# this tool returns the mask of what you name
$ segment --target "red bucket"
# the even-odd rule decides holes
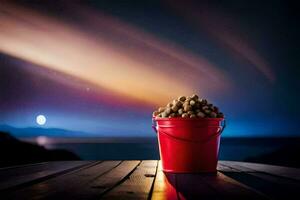
[[[212,172],[216,172],[218,157],[220,140],[220,136],[225,127],[225,120],[222,118],[153,118],[153,127],[158,136],[159,148],[163,171],[175,173],[193,173]]]

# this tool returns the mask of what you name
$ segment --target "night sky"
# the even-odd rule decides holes
[[[297,6],[288,1],[235,1],[218,1],[207,3],[199,1],[142,1],[138,2],[122,1],[59,1],[55,4],[51,1],[1,1],[0,6],[0,127],[26,128],[31,127],[63,129],[83,133],[79,136],[155,136],[151,128],[151,115],[153,110],[159,106],[163,106],[173,99],[181,95],[190,95],[195,93],[218,106],[225,114],[228,125],[223,136],[251,137],[278,136],[300,136],[298,125],[300,121],[299,96],[300,86],[299,82],[300,18]],[[38,125],[35,118],[39,115],[45,115],[47,122],[43,125]]]

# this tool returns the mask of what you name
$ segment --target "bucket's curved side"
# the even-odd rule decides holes
[[[196,126],[192,129],[196,136],[205,136],[208,140],[195,141],[181,140],[183,139],[174,137],[176,134],[166,134],[165,131],[173,133],[179,131],[182,136],[191,130],[187,129],[181,129],[177,130],[176,127],[160,127],[160,123],[153,127],[157,133],[158,138],[160,155],[161,157],[163,170],[166,172],[181,173],[191,173],[212,172],[216,172],[219,150],[220,140],[220,136],[225,127],[225,123],[223,126],[215,127],[214,126],[202,128],[194,128],[198,126]]]
[[[157,125],[157,129],[158,128],[165,133],[176,138],[179,138],[183,140],[196,141],[206,141],[208,137],[210,137],[213,135],[217,134],[217,132],[221,132],[223,131],[219,128],[223,129],[225,125],[225,123],[224,119],[220,118],[215,118],[191,119],[164,119],[158,118],[160,119],[154,119],[154,121]]]
[[[218,157],[220,141],[220,135],[213,139],[205,143],[197,143],[183,142],[179,140],[172,140],[169,136],[159,133],[158,132],[158,137],[160,153],[162,164],[163,171],[167,172],[180,173],[191,173],[212,172],[216,172]]]

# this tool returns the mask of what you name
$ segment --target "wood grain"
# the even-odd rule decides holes
[[[22,189],[18,190],[18,192],[11,192],[5,195],[8,199],[48,199],[57,198],[57,197],[66,199],[70,196],[72,196],[74,191],[82,189],[80,188],[88,183],[92,180],[111,168],[118,164],[121,161],[113,161],[109,162],[99,162],[89,166],[85,167],[79,169],[63,175],[38,183]]]
[[[231,167],[225,166],[227,165],[221,164],[223,163],[219,161],[218,163],[217,170],[221,172],[239,172],[240,170],[235,169]]]
[[[216,176],[203,176],[202,181],[206,183],[216,192],[218,197],[224,199],[268,199],[268,197],[259,191],[256,190],[250,187],[227,176],[222,173],[218,172]]]
[[[0,195],[1,199],[31,199],[118,199],[193,199],[231,199],[286,199],[292,196],[296,197],[300,195],[299,169],[268,165],[230,161],[220,161],[218,164],[218,174],[184,174],[164,173],[162,170],[161,161],[153,161],[65,161],[41,163],[0,169]]]
[[[226,175],[242,183],[263,193],[272,199],[282,199],[286,198],[287,193],[291,196],[298,196],[300,193],[300,188],[299,181],[281,176],[275,176],[271,174],[259,171],[252,172],[246,172],[243,170],[247,167],[245,166],[240,166],[236,163],[230,166],[233,167],[239,172],[224,172]]]
[[[175,184],[171,184],[171,183],[175,183],[175,176],[174,174],[170,174],[167,176],[162,170],[162,165],[160,160],[158,164],[157,172],[154,184],[154,186],[152,194],[152,199],[155,200],[161,200],[174,199],[174,200],[178,199],[176,188]]]
[[[140,163],[140,161],[124,161],[106,173],[101,176],[99,176],[86,185],[76,192],[72,199],[98,199],[104,195],[109,192],[116,186],[122,182],[131,172],[135,170],[135,169]]]
[[[278,166],[262,164],[252,163],[243,162],[229,161],[223,161],[222,163],[225,165],[233,168],[242,169],[242,168],[251,170],[253,172],[263,172],[277,176],[280,176],[292,179],[299,180],[300,180],[300,169]]]
[[[78,168],[87,165],[93,162],[87,161],[57,161],[55,162],[43,163],[31,165],[26,165],[22,167],[7,168],[0,170],[0,191],[15,187],[19,187],[25,184],[27,185],[31,183],[32,181],[36,183],[40,180],[44,180],[51,177],[74,170]]]
[[[158,162],[156,161],[142,161],[137,167],[124,181],[102,197],[104,199],[148,199],[149,194],[153,183],[156,172]]]
[[[196,174],[175,174],[175,176],[176,184],[175,184],[178,195],[180,199],[204,199],[202,200],[211,199],[218,199],[217,193],[204,181],[203,182],[204,175]],[[216,175],[211,175],[214,176]]]

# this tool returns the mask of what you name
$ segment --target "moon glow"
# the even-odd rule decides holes
[[[43,115],[38,115],[36,118],[36,123],[39,125],[44,125],[46,122],[46,117]]]

